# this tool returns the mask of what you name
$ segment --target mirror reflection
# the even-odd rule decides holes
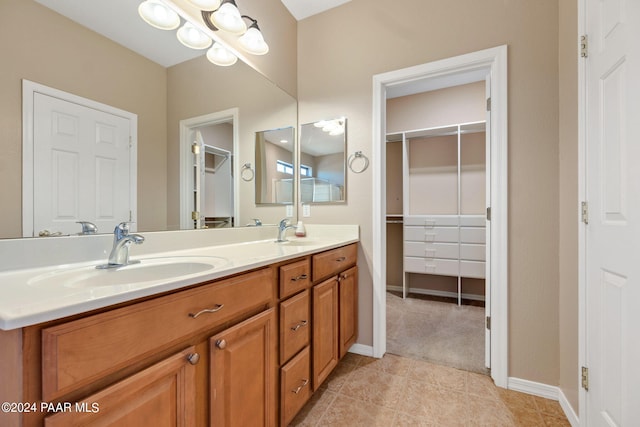
[[[311,204],[345,202],[346,188],[345,168],[346,164],[346,118],[337,118],[329,120],[322,120],[312,123],[302,124],[300,132],[300,202],[304,204]]]
[[[0,49],[3,53],[3,71],[0,80],[0,134],[0,179],[4,183],[1,193],[3,202],[0,238],[23,237],[24,217],[35,213],[23,211],[22,80],[27,80],[132,113],[137,117],[137,134],[132,138],[137,149],[135,194],[137,209],[135,229],[139,231],[177,230],[199,226],[191,216],[194,207],[194,197],[185,195],[185,171],[190,160],[193,169],[192,140],[183,145],[181,122],[237,108],[238,123],[234,123],[234,154],[222,167],[232,166],[233,224],[244,225],[256,217],[273,224],[283,217],[283,210],[257,207],[254,197],[254,183],[240,180],[238,171],[243,163],[254,163],[254,140],[256,130],[296,126],[297,101],[249,66],[239,61],[231,67],[219,67],[211,64],[200,51],[194,56],[158,61],[142,54],[134,42],[146,40],[168,52],[170,42],[177,43],[180,52],[190,51],[176,40],[157,42],[163,31],[152,28],[141,20],[137,12],[138,2],[90,0],[63,3],[51,0],[0,2]],[[117,8],[119,18],[115,25],[131,34],[132,43],[116,42],[92,30],[90,25],[77,22],[51,9],[47,5],[83,9],[83,15],[95,10],[99,16],[104,10]],[[92,220],[73,213],[65,220],[73,223],[73,233],[82,231],[78,220]],[[218,215],[214,208],[211,215],[203,212],[198,218],[205,222],[209,218],[228,217],[228,211]],[[135,23],[153,34],[136,38]],[[112,233],[113,226],[99,227],[98,233]],[[29,22],[32,30],[23,33],[24,22]],[[130,219],[118,214],[113,223]],[[38,235],[38,229],[25,235]],[[102,24],[112,20],[101,19]],[[11,34],[24,34],[17,38]]]
[[[294,180],[295,176],[294,147],[295,132],[293,127],[256,132],[255,147],[255,198],[256,204],[294,204]]]

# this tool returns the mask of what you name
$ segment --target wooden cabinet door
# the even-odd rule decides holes
[[[340,359],[344,356],[351,346],[356,342],[358,333],[358,272],[357,267],[352,267],[339,275],[339,298],[340,328],[339,340],[340,350]]]
[[[96,426],[116,426],[123,427],[146,426],[187,427],[195,426],[196,395],[195,366],[199,357],[195,355],[194,346],[170,357],[79,402],[69,402],[63,412],[45,418],[44,426],[49,427]]]
[[[313,289],[313,319],[312,323],[313,331],[313,389],[317,390],[321,384],[336,366],[339,358],[338,337],[338,324],[339,320],[338,305],[338,286],[337,277],[333,277],[317,285]]]
[[[210,411],[211,415],[210,426],[237,426],[275,426],[277,382],[277,322],[275,309],[271,308],[210,338],[210,392],[211,400]]]

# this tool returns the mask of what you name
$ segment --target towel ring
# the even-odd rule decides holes
[[[250,163],[246,163],[242,166],[241,171],[241,177],[243,180],[248,182],[253,180],[255,176],[255,172],[252,168]]]
[[[369,159],[361,152],[363,151],[356,151],[355,153],[351,154],[348,158],[348,166],[351,171],[358,174],[363,172],[368,168],[369,164]],[[354,163],[357,159],[363,159],[363,164],[361,168],[359,169],[354,169],[353,165]]]

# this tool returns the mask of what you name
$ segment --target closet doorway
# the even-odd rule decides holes
[[[486,50],[374,76],[374,140],[381,142],[375,147],[374,186],[383,190],[374,196],[374,356],[381,357],[387,350],[387,334],[392,332],[393,324],[387,332],[387,308],[394,310],[393,302],[407,296],[408,291],[424,289],[425,278],[433,279],[424,293],[454,297],[454,307],[467,298],[485,299],[486,312],[480,311],[478,337],[481,343],[484,328],[486,366],[491,368],[491,375],[498,386],[507,387],[507,247],[506,88],[506,46]],[[408,120],[403,125],[394,114],[429,94],[459,92],[470,88],[477,93],[481,110],[469,115],[447,116],[446,108],[438,108],[422,116],[423,123]],[[391,276],[395,275],[395,294],[388,294],[391,305],[387,306],[387,267]],[[400,181],[387,178],[399,156],[402,175]],[[403,108],[394,105],[394,99],[402,100]],[[388,144],[397,144],[394,150],[387,150]]]

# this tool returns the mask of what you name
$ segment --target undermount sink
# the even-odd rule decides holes
[[[165,257],[141,259],[139,263],[131,264],[121,267],[109,269],[97,269],[93,266],[67,269],[63,269],[39,275],[29,280],[28,285],[38,287],[63,286],[70,288],[90,288],[129,285],[137,285],[201,273],[209,271],[228,263],[225,258],[204,256],[177,257]]]

